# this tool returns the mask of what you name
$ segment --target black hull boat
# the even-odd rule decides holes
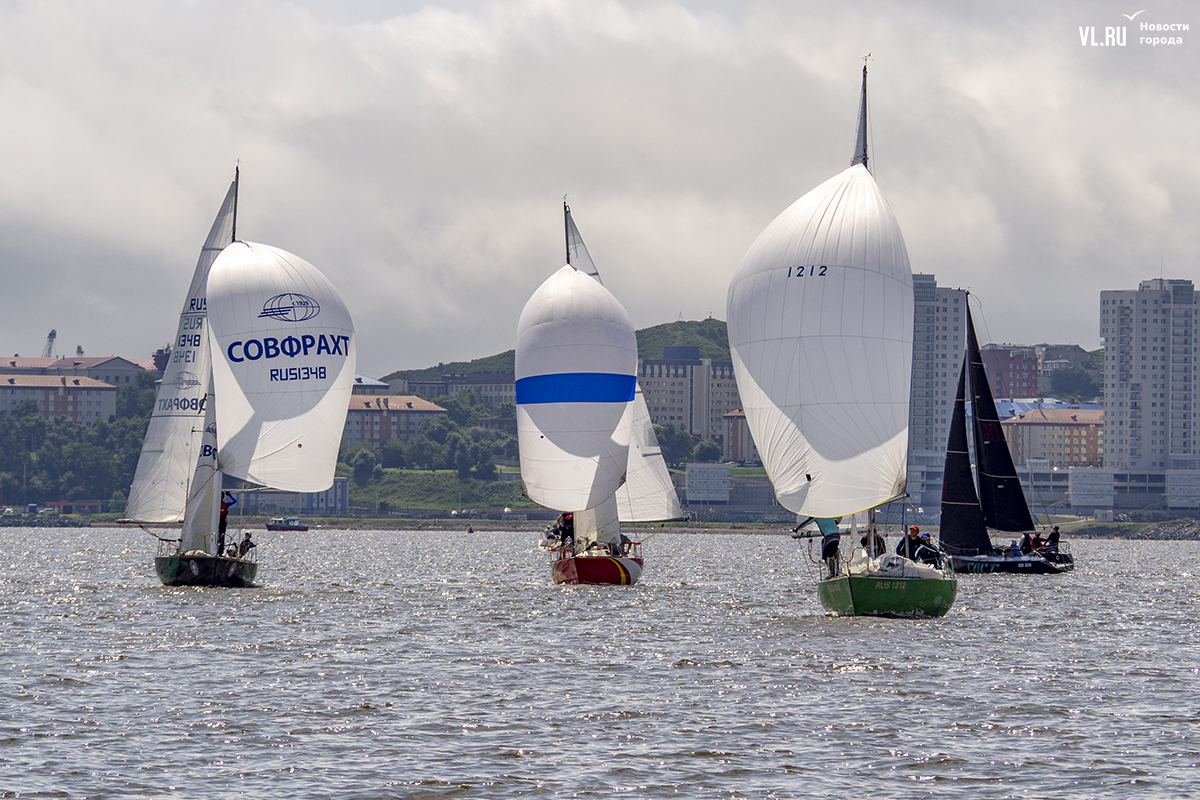
[[[1000,423],[982,359],[968,304],[966,311],[967,348],[959,378],[946,453],[939,538],[941,547],[956,573],[1058,574],[1074,569],[1073,558],[1064,545],[1059,548],[1056,535],[1049,546],[1024,552],[996,548],[989,537],[988,529],[1012,533],[1035,531],[1035,526]],[[974,447],[974,465],[971,458],[965,409],[968,398],[972,404],[973,413],[970,425]]]
[[[982,574],[1000,573],[1023,574],[1056,574],[1073,570],[1074,566],[1072,555],[1063,553],[1043,556],[1036,554],[1023,554],[1018,556],[1002,553],[984,555],[958,556],[949,556],[953,571],[957,573]]]
[[[187,586],[241,588],[253,586],[258,566],[257,561],[204,554],[192,555],[155,556],[155,571],[164,586]]]

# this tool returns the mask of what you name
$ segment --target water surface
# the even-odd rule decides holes
[[[8,529],[0,529],[5,564],[0,589],[0,797],[354,798],[681,797],[694,798],[871,797],[1071,798],[1180,797],[1200,792],[1196,567],[1200,543],[1074,541],[1078,570],[1063,576],[962,576],[958,603],[946,618],[926,621],[829,618],[820,611],[806,547],[784,536],[664,534],[646,544],[647,570],[635,587],[564,587],[551,584],[548,562],[528,533],[338,532],[261,534],[259,589],[162,588],[154,575],[150,537],[125,529]]]

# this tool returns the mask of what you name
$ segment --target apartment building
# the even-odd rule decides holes
[[[15,414],[24,402],[32,400],[46,419],[62,417],[81,425],[89,426],[99,419],[106,419],[115,413],[117,389],[114,385],[87,377],[11,374],[6,376],[0,375],[0,414]]]
[[[398,379],[390,382],[391,391],[418,396],[430,400],[455,395],[462,391],[476,390],[488,408],[495,409],[504,404],[515,404],[515,373],[510,372],[482,372],[462,374],[448,374],[432,379]]]
[[[1039,359],[1036,349],[1032,347],[994,344],[988,344],[981,347],[981,356],[993,396],[1007,398],[1032,397],[1039,395]]]
[[[1103,411],[1098,409],[1068,408],[1035,408],[1000,421],[1015,465],[1021,467],[1031,463],[1052,467],[1100,467],[1103,463]]]
[[[352,445],[365,441],[378,448],[393,438],[405,443],[420,431],[421,427],[446,413],[445,409],[417,396],[352,395],[350,402],[342,440]]]
[[[690,433],[702,439],[713,439],[724,444],[726,437],[725,415],[741,407],[731,361],[719,361],[700,357],[699,347],[691,346],[664,346],[662,359],[639,359],[637,376],[653,423],[657,425],[671,423],[684,425]]]
[[[929,507],[940,505],[948,431],[965,347],[967,294],[963,290],[938,287],[933,274],[913,274],[915,307],[911,405],[910,411],[908,493],[913,504]]]
[[[1195,403],[1197,387],[1196,293],[1191,281],[1159,278],[1142,281],[1136,290],[1101,291],[1100,332],[1104,345],[1104,378],[1105,466],[1123,470],[1194,470],[1200,468],[1200,437],[1196,436],[1199,411]]]
[[[749,429],[743,409],[739,408],[724,415],[726,426],[726,431],[723,443],[723,458],[727,461],[761,463],[761,459],[757,450]]]
[[[0,358],[0,376],[11,375],[30,375],[84,377],[105,382],[114,386],[135,384],[139,373],[156,368],[152,359],[132,360],[116,356],[94,357],[14,357]]]

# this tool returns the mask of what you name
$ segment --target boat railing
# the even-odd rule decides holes
[[[156,536],[157,540],[156,557],[163,557],[175,555],[179,554],[179,540],[171,540]]]
[[[577,548],[566,547],[559,545],[552,546],[551,550],[555,553],[555,560],[561,560],[577,556],[617,556],[635,558],[641,558],[641,541],[626,541],[621,544],[616,552],[609,546],[597,543],[577,553]]]

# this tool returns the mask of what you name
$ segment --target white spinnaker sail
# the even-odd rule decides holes
[[[682,518],[684,515],[678,501],[678,496],[662,455],[640,384],[633,403],[630,443],[626,480],[616,494],[620,522],[656,522]]]
[[[879,505],[903,493],[905,487],[914,303],[909,259],[898,224],[867,168],[857,163],[814,189],[778,216],[749,248],[731,283],[726,307],[733,365],[748,425],[780,503],[794,512],[817,517],[839,516]]]
[[[213,264],[208,281],[209,333],[214,354],[213,371],[216,390],[220,470],[228,475],[283,490],[303,492],[322,491],[331,486],[353,382],[356,348],[350,314],[334,287],[313,265],[291,253],[265,245],[238,241],[226,248]]]
[[[238,183],[236,179],[231,185],[202,249],[180,317],[176,336],[171,347],[171,358],[163,375],[126,506],[125,517],[134,521],[148,523],[182,522],[205,426],[202,402],[209,386],[211,358],[207,334],[205,293],[209,271],[218,254],[232,241]]]
[[[599,282],[567,265],[556,272],[535,291],[521,313],[515,356],[517,414],[522,479],[528,496],[547,508],[576,511],[594,507],[614,494],[624,479],[628,460],[630,411],[636,383],[637,345],[633,325],[623,306]]]

